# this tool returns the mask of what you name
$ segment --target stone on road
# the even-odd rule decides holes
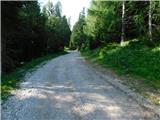
[[[124,93],[116,88],[108,82],[91,68],[76,51],[73,51],[68,54],[58,57],[50,61],[46,64],[39,68],[30,75],[26,75],[25,80],[21,85],[21,89],[17,90],[11,98],[3,105],[2,116],[2,120],[158,120],[155,114],[145,109],[138,104],[134,100],[130,98]]]

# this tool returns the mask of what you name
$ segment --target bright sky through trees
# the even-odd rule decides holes
[[[73,26],[78,19],[80,11],[82,11],[83,7],[88,8],[91,1],[92,0],[59,0],[61,2],[62,6],[62,14],[67,16],[67,18],[71,17],[71,21],[70,21],[71,23],[72,28]],[[49,0],[39,0],[39,2],[42,8],[48,1]],[[58,0],[51,0],[55,4]]]

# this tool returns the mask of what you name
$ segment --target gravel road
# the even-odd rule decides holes
[[[158,120],[155,114],[145,109],[138,104],[124,93],[112,85],[104,78],[93,70],[84,60],[77,51],[73,51],[68,54],[58,57],[50,61],[44,65],[40,67],[35,71],[30,74],[27,74],[25,78],[25,82],[21,83],[21,89],[17,90],[14,94],[2,107],[2,120]]]

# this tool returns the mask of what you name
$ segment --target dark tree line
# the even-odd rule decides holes
[[[1,23],[2,27],[2,38],[1,42],[2,56],[2,72],[4,73],[9,72],[13,70],[18,66],[19,66],[24,62],[29,61],[34,58],[51,53],[57,52],[58,51],[62,51],[65,45],[67,45],[70,38],[71,31],[70,30],[69,24],[66,17],[61,15],[61,6],[59,2],[55,5],[51,4],[53,3],[48,3],[43,10],[41,12],[40,7],[37,1],[21,1],[17,2],[13,1],[13,2],[2,1],[1,4],[1,15],[2,19]]]
[[[72,34],[71,36],[70,47],[78,47],[82,48],[93,49],[105,44],[117,42],[115,43],[121,43],[126,40],[131,40],[135,38],[142,39],[150,43],[148,44],[153,44],[160,41],[159,39],[160,37],[160,1],[109,1],[93,0],[89,9],[88,8],[88,13],[82,20],[81,16],[75,25],[74,25]],[[83,36],[85,38],[83,38],[79,36]],[[83,22],[83,24],[80,23]]]

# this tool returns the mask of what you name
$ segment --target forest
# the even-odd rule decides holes
[[[38,1],[22,1],[12,2],[2,1],[1,4],[2,14],[1,12],[2,22],[1,20],[2,28],[2,42],[1,40],[2,46],[2,73],[7,73],[11,72],[16,69],[16,68],[21,66],[26,62],[30,61],[35,58],[60,51],[63,51],[64,46],[67,45],[70,39],[71,30],[70,29],[70,25],[66,17],[67,16],[62,16],[61,11],[61,3],[59,2],[55,5],[54,6],[52,2],[48,2],[41,11]]]
[[[72,31],[70,23],[67,17],[62,15],[62,7],[60,1],[55,4],[49,1],[41,10],[39,3],[35,1],[5,2],[1,2],[1,11],[2,19],[1,23],[2,27],[2,38],[1,42],[2,56],[2,74],[7,74],[12,72],[21,67],[26,63],[40,57],[64,51],[65,46],[66,47],[71,50],[78,50],[86,59],[99,64],[108,69],[108,68],[120,75],[135,76],[136,80],[126,81],[125,84],[133,86],[138,91],[149,91],[156,94],[159,94],[158,90],[160,89],[160,17],[160,1],[154,1],[150,0],[146,1],[112,1],[92,0],[89,8],[83,8],[79,15],[78,21],[74,25]],[[159,98],[154,98],[153,101],[157,104],[159,102]]]
[[[160,9],[160,5],[159,1],[150,1],[152,2],[146,1],[122,1],[124,2],[118,1],[109,1],[93,0],[89,9],[88,8],[88,13],[86,16],[83,8],[82,12],[79,15],[79,19],[75,25],[74,25],[71,37],[70,45],[71,49],[78,46],[80,50],[81,49],[87,48],[92,49],[98,48],[97,47],[107,43],[118,43],[122,44],[124,42],[122,41],[127,41],[136,38],[143,37],[140,39],[146,39],[146,40],[149,44],[153,44],[159,42],[160,34],[160,13],[159,15]]]

